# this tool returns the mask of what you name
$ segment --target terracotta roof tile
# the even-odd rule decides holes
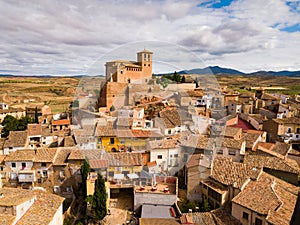
[[[242,223],[238,220],[232,216],[227,212],[224,210],[220,208],[212,211],[211,212],[215,220],[217,225],[242,225]]]
[[[1,190],[0,188],[0,193],[4,194],[3,195],[0,199],[0,206],[16,206],[35,197],[35,195],[29,190],[22,190],[14,188],[2,188]]]
[[[36,196],[36,200],[34,203],[17,223],[17,225],[47,225],[52,221],[55,214],[65,199],[57,195],[48,193],[43,191],[33,191],[33,192]],[[61,213],[63,212],[58,212]]]
[[[116,135],[116,133],[114,129],[113,122],[111,121],[107,121],[107,122],[103,124],[104,123],[99,123],[97,124],[95,132],[95,136],[100,137],[111,137],[109,136],[115,137]]]
[[[8,138],[5,142],[4,144],[4,148],[13,147],[25,147],[26,142],[27,138],[27,131],[10,131],[9,134]]]
[[[225,147],[230,148],[240,149],[241,148],[244,141],[245,140],[237,140],[230,138],[225,138],[227,137],[223,138],[223,140],[220,140],[221,142],[217,139],[218,143],[217,141],[217,146]]]
[[[260,136],[260,134],[256,133],[243,133],[242,136],[242,140],[245,140],[246,142],[246,148],[251,148],[251,149],[255,146],[253,146]]]
[[[19,150],[12,152],[8,155],[7,156],[4,160],[6,162],[11,162],[28,161],[34,161],[35,155],[35,151],[33,150]]]
[[[149,143],[151,149],[163,149],[176,148],[178,145],[179,144],[177,139],[164,139],[166,140],[155,141],[151,141],[147,142]]]
[[[249,169],[246,165],[242,163],[232,162],[232,159],[228,157],[221,157],[219,156],[214,159],[213,163],[212,172],[210,176],[212,178],[221,183],[225,185],[232,185],[234,184],[237,188],[241,188],[245,181],[250,177],[251,173]]]
[[[276,123],[283,124],[300,124],[300,118],[294,117],[288,117],[290,118],[275,119],[272,120],[276,122]]]
[[[68,160],[84,160],[85,158],[84,154],[83,154],[82,150],[77,149],[73,149],[70,153],[69,157],[68,155]]]
[[[68,156],[69,156],[73,148],[57,148],[57,154],[55,156],[54,160],[53,165],[66,165],[67,163]]]
[[[162,118],[165,123],[166,127],[169,128],[173,128],[177,126],[181,126],[181,119],[180,115],[176,109],[171,109],[173,110],[165,110],[160,112],[159,114],[160,118]]]
[[[63,119],[61,120],[56,120],[52,121],[52,125],[70,125],[70,120],[68,119]]]
[[[103,155],[109,160],[109,166],[112,167],[131,166],[141,166],[143,165],[143,161],[142,154],[140,153],[108,153]]]
[[[116,130],[116,135],[120,138],[129,138],[131,137],[142,138],[159,137],[163,137],[163,135],[157,131],[153,132],[150,130],[132,129],[120,129]]]
[[[300,174],[300,170],[298,165],[296,161],[291,159],[283,159],[276,157],[271,156],[255,155],[246,155],[244,161],[245,164],[252,168],[263,168],[263,167],[281,171],[283,171],[298,174]]]
[[[105,159],[91,159],[93,160],[89,160],[90,167],[93,169],[108,168],[109,164],[109,160]]]
[[[28,132],[28,136],[37,136],[42,135],[42,128],[41,124],[28,124],[27,126]]]
[[[238,195],[233,198],[232,202],[236,203],[251,210],[263,215],[267,218],[267,221],[275,225],[286,225],[290,224],[291,219],[297,199],[298,191],[299,188],[266,173],[262,172],[259,176],[257,180],[251,180],[246,186]]]
[[[226,126],[225,131],[225,132],[224,136],[227,137],[231,137],[231,138],[236,136],[237,135],[242,133],[242,129],[240,128]]]
[[[280,154],[280,155],[285,156],[287,155],[290,148],[290,145],[282,142],[276,142],[274,147],[272,148],[272,152],[273,151]]]
[[[11,215],[5,214],[0,214],[0,221],[1,225],[12,225],[14,222],[16,218],[16,217]]]
[[[34,157],[34,162],[53,162],[57,151],[57,148],[39,148],[36,150],[35,159]]]
[[[158,218],[140,218],[139,220],[139,224],[142,225],[163,225],[161,224],[166,225],[178,225],[182,224],[178,222],[174,219]]]

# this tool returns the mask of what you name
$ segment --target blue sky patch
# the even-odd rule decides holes
[[[221,8],[227,6],[228,6],[235,0],[210,0],[212,1],[207,1],[202,3],[197,6],[199,7],[215,8]]]
[[[282,31],[289,32],[291,33],[292,32],[299,32],[300,30],[300,23],[296,23],[298,24],[295,24],[291,26],[282,28],[283,29],[279,29]]]
[[[289,1],[285,3],[287,4],[285,5],[288,5],[290,7],[291,11],[298,12],[300,12],[299,8],[300,10],[300,1],[292,2],[294,1]]]

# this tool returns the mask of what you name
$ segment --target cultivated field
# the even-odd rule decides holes
[[[79,80],[80,79],[74,78],[63,78],[35,77],[0,77],[0,100],[9,104],[14,107],[20,107],[25,108],[27,104],[40,105],[46,104],[51,107],[53,112],[60,112],[65,111],[70,104],[74,97]]]

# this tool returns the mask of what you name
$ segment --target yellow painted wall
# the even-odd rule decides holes
[[[121,144],[120,140],[116,137],[101,137],[102,142],[103,143],[99,142],[99,137],[95,137],[96,139],[97,148],[104,148],[107,152],[111,152],[112,148],[114,148],[118,151],[119,146],[121,146]],[[111,144],[110,142],[110,138],[114,138],[114,144]]]

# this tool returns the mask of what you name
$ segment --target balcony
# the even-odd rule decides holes
[[[31,170],[22,170],[24,171],[19,171],[18,176],[18,178],[19,182],[34,182],[35,180],[35,172]]]

